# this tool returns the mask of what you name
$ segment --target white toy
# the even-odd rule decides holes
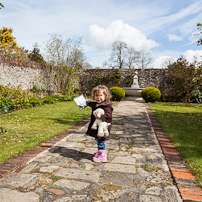
[[[97,136],[100,137],[107,137],[109,136],[108,127],[110,124],[111,123],[103,122],[101,119],[96,119],[91,128],[92,130],[96,130],[98,126],[98,132]],[[94,117],[95,115],[99,117],[100,118],[102,114],[103,116],[105,113],[103,109],[99,108],[94,111],[93,112]]]

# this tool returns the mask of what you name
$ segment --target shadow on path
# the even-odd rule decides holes
[[[79,161],[81,159],[87,159],[92,161],[93,157],[93,154],[82,152],[72,149],[67,149],[69,148],[58,146],[56,146],[51,148],[50,147],[49,152],[53,153],[57,153],[64,157],[71,158],[77,161]]]

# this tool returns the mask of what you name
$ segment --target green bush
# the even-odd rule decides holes
[[[5,87],[1,85],[0,88],[0,112],[3,111],[7,112],[8,111],[15,109],[19,109],[23,107],[30,106],[41,105],[40,99],[38,95],[35,94],[28,91],[23,91],[20,87],[14,88]],[[35,101],[36,103],[32,102]]]
[[[43,98],[43,102],[47,104],[51,104],[64,101],[69,101],[73,100],[73,97],[68,95],[63,95],[59,93],[57,94]]]
[[[111,87],[109,90],[112,96],[112,100],[117,101],[118,101],[122,100],[125,96],[125,92],[122,88],[118,87]]]
[[[38,98],[34,98],[32,99],[31,99],[27,105],[27,106],[31,106],[29,107],[34,106],[38,106],[43,104],[42,100]]]
[[[146,102],[154,102],[158,100],[159,98],[160,100],[161,94],[161,93],[159,89],[152,87],[148,87],[144,89],[143,89],[141,93],[141,95],[144,99]]]
[[[0,112],[3,111],[7,112],[10,111],[14,109],[20,109],[24,107],[28,107],[37,106],[44,104],[50,104],[65,101],[69,101],[73,100],[73,96],[58,94],[55,95],[42,98],[40,98],[38,94],[28,91],[24,91],[18,86],[17,88],[13,88],[5,87],[2,85],[0,85]]]
[[[162,97],[164,97],[166,102],[190,102],[196,89],[197,89],[201,86],[202,74],[202,66],[197,63],[188,63],[186,59],[182,57],[172,64],[169,65],[167,71],[165,75],[164,82],[166,87],[161,89]]]
[[[194,97],[197,103],[202,103],[202,91],[198,90],[197,89],[194,95]]]
[[[57,100],[61,102],[64,101],[69,101],[73,100],[73,97],[69,95],[63,95],[59,93],[52,96],[52,97],[57,99]]]
[[[48,97],[43,98],[43,102],[49,104],[53,104],[59,101],[58,99],[52,96],[48,96]]]
[[[62,102],[63,101],[72,101],[73,99],[73,97],[68,95],[64,95],[63,98]],[[73,96],[76,97],[76,95]]]

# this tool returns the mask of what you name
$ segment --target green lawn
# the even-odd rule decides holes
[[[78,106],[76,105],[74,101],[70,101],[53,104],[45,105],[33,108],[26,109],[20,110],[7,114],[0,114],[0,127],[3,127],[7,132],[0,135],[0,163],[1,163],[8,159],[32,148],[44,141],[62,132],[76,124],[82,120],[90,116],[92,108],[88,107],[80,111]]]
[[[202,105],[196,104],[191,104],[157,103],[151,103],[149,104],[158,120],[161,124],[164,130],[168,136],[172,141],[180,153],[190,169],[192,170],[193,174],[197,176],[198,183],[202,186]]]

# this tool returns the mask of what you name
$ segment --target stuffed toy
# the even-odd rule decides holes
[[[98,132],[97,136],[100,137],[107,137],[109,136],[108,127],[110,124],[111,123],[103,122],[101,119],[96,119],[91,128],[92,130],[96,130],[98,126]],[[93,115],[97,115],[100,118],[102,114],[103,116],[105,113],[103,109],[99,108],[93,111]]]

